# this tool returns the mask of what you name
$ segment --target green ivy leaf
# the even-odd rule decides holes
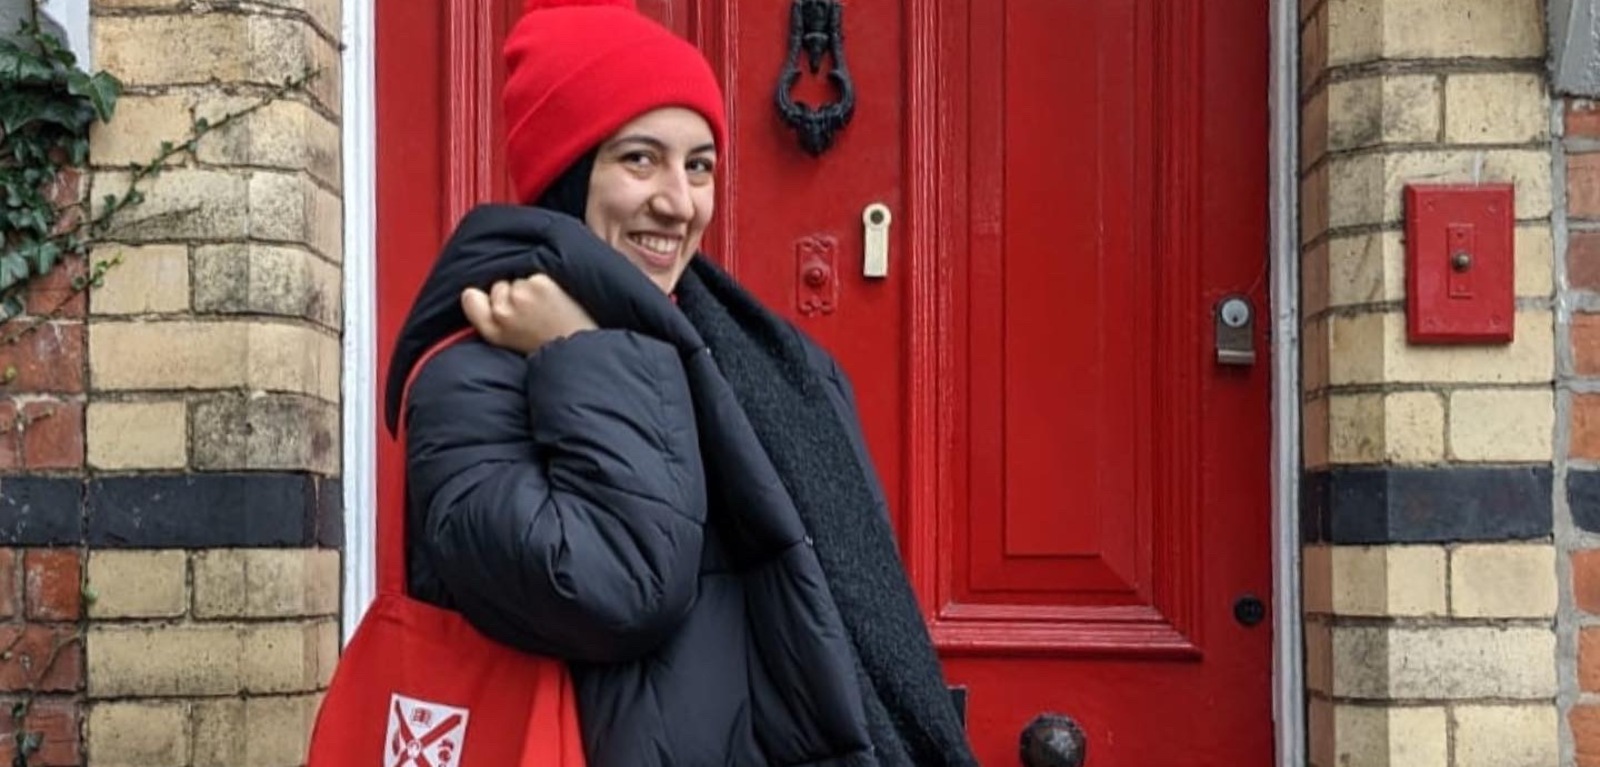
[[[106,72],[100,72],[90,76],[80,71],[74,70],[68,77],[68,89],[71,94],[88,98],[99,120],[103,122],[109,121],[114,113],[116,102],[122,91],[122,85],[115,77]]]
[[[47,82],[55,78],[55,69],[43,61],[37,52],[25,49],[12,40],[0,38],[0,78],[21,83],[30,83]]]
[[[49,273],[59,260],[61,253],[61,248],[56,242],[46,241],[39,244],[33,256],[33,264],[35,274],[43,275]]]
[[[27,255],[31,255],[37,247],[37,243],[30,243],[0,257],[0,290],[5,290],[26,280],[29,275],[29,265]]]
[[[25,305],[20,297],[13,295],[0,302],[0,323],[11,319],[23,314],[25,310]]]

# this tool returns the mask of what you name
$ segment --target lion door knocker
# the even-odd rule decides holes
[[[833,145],[836,133],[847,125],[854,113],[855,93],[843,52],[843,6],[836,0],[793,0],[790,17],[790,32],[787,58],[781,74],[777,95],[777,106],[785,122],[795,130],[802,147],[813,156],[819,156]],[[794,101],[790,94],[801,75],[799,56],[803,50],[806,55],[809,70],[814,76],[820,70],[824,57],[831,54],[833,67],[827,75],[840,94],[838,100],[815,107]]]

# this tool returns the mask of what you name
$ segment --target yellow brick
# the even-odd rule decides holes
[[[308,623],[242,624],[240,630],[243,651],[241,675],[244,690],[251,693],[312,692],[326,687],[338,658],[339,640],[337,621],[327,620]]]
[[[88,692],[91,698],[194,696],[310,692],[325,688],[337,659],[339,647],[337,622],[331,619],[312,622],[174,625],[149,626],[107,625],[91,627],[86,641],[88,661]]]
[[[1545,703],[1531,706],[1460,706],[1453,710],[1454,730],[1456,734],[1455,767],[1545,767],[1559,763],[1560,730],[1557,709],[1553,704]]]
[[[318,695],[212,700],[195,703],[195,728],[194,767],[272,767],[301,763],[306,755],[319,701]]]
[[[251,235],[256,239],[306,246],[328,259],[338,262],[342,257],[342,204],[339,198],[303,176],[280,173],[260,172],[252,175],[249,181],[249,203]]]
[[[1398,59],[1466,57],[1478,58],[1542,58],[1545,54],[1544,25],[1544,3],[1539,0],[1382,0],[1383,56]]]
[[[194,300],[196,311],[211,313],[267,314],[308,319],[333,329],[340,329],[342,286],[339,268],[301,248],[272,247],[245,242],[196,248],[194,258],[195,291]]]
[[[203,619],[243,617],[264,618],[336,615],[339,609],[340,583],[339,553],[332,550],[267,549],[226,549],[198,552],[194,558],[195,617]]]
[[[1388,324],[1386,314],[1364,313],[1353,316],[1334,316],[1328,320],[1328,381],[1334,385],[1357,383],[1377,383],[1384,381],[1385,353],[1385,329]]]
[[[341,348],[338,339],[331,334],[293,325],[260,323],[249,325],[249,383],[256,389],[302,393],[320,397],[328,402],[338,402],[340,395]]]
[[[339,0],[262,0],[261,5],[273,6],[306,13],[326,35],[337,38],[340,33],[341,6]]]
[[[152,9],[167,9],[176,8],[188,5],[189,0],[93,0],[92,5],[95,10]]]
[[[1514,331],[1515,341],[1508,345],[1410,345],[1406,339],[1406,319],[1403,311],[1380,314],[1368,313],[1352,316],[1334,316],[1330,321],[1329,378],[1333,384],[1424,383],[1543,383],[1552,380],[1554,368],[1552,315],[1546,311],[1524,311],[1516,314]]]
[[[164,402],[98,402],[89,402],[86,413],[87,462],[94,468],[111,470],[181,468],[187,464],[187,449],[186,406],[182,401]]]
[[[1389,143],[1416,143],[1437,141],[1440,133],[1440,91],[1438,79],[1432,76],[1379,76],[1331,83],[1328,88],[1328,149],[1335,152]]]
[[[92,387],[102,390],[127,389],[211,389],[246,385],[246,361],[249,355],[248,336],[249,326],[245,323],[205,323],[183,322],[119,323],[91,323],[89,330]]]
[[[1550,230],[1547,225],[1537,224],[1518,227],[1515,234],[1515,289],[1518,296],[1547,297],[1553,293],[1553,244]]]
[[[1333,765],[1360,765],[1368,767],[1448,767],[1448,732],[1446,710],[1440,707],[1394,707],[1340,704],[1334,708],[1334,746],[1336,753]]]
[[[122,263],[109,269],[104,276],[102,285],[91,289],[89,301],[90,311],[98,315],[121,315],[181,312],[189,308],[189,256],[187,246],[153,245],[138,247],[114,245],[97,245],[92,253],[95,260],[109,262],[120,257]]]
[[[1508,699],[1548,699],[1556,694],[1555,634],[1548,628],[1459,626],[1420,628],[1385,626],[1337,626],[1332,631],[1334,694],[1340,697],[1457,700],[1489,698]]]
[[[1549,106],[1544,78],[1532,73],[1505,74],[1460,74],[1447,77],[1445,89],[1447,119],[1446,142],[1458,144],[1485,143],[1521,143],[1547,140],[1549,133]]]
[[[340,462],[340,410],[336,403],[302,395],[252,392],[227,392],[212,396],[194,398],[189,414],[192,434],[190,466],[199,471],[253,471],[257,470],[308,471],[327,475],[338,473]]]
[[[1333,612],[1341,615],[1362,616],[1422,616],[1443,615],[1447,609],[1445,589],[1446,556],[1443,548],[1436,546],[1335,546],[1330,549],[1331,603]]]
[[[1382,19],[1383,0],[1326,0],[1327,10],[1327,60],[1330,67],[1373,60],[1382,55],[1383,31]]]
[[[1400,300],[1404,298],[1405,280],[1405,253],[1400,233],[1391,231],[1333,237],[1329,243],[1329,306],[1340,307]]]
[[[192,696],[237,694],[244,690],[242,660],[246,647],[240,630],[234,626],[220,625],[138,626],[102,625],[90,627],[86,641],[88,694],[93,698]]]
[[[1454,616],[1473,618],[1541,618],[1555,615],[1558,602],[1558,579],[1555,552],[1552,546],[1535,544],[1477,544],[1460,546],[1451,554],[1451,611]]]
[[[1546,461],[1552,458],[1552,434],[1554,423],[1553,391],[1543,388],[1534,390],[1463,390],[1452,393],[1450,400],[1450,439],[1452,458],[1463,461]]]
[[[325,333],[300,326],[251,322],[173,322],[141,323],[105,322],[90,324],[90,368],[93,387],[99,390],[161,390],[246,388],[303,393],[338,402],[340,351],[337,339]]]
[[[207,84],[214,81],[280,83],[299,74],[314,55],[308,50],[305,24],[294,20],[270,16],[210,13],[192,14],[97,17],[93,28],[96,66],[116,73],[123,82],[133,85]]]
[[[1399,223],[1403,217],[1403,186],[1414,183],[1512,183],[1515,188],[1516,217],[1523,220],[1548,217],[1552,209],[1550,154],[1542,150],[1485,150],[1451,149],[1401,152],[1335,157],[1329,161],[1329,226],[1335,229],[1365,225]]]
[[[338,188],[340,181],[341,138],[339,126],[317,112],[302,100],[286,99],[272,102],[203,136],[197,145],[197,157],[201,162],[219,165],[243,165],[290,170],[304,170],[334,188]],[[196,108],[196,115],[214,124],[220,124],[226,115],[240,113],[258,103],[259,99],[235,96],[217,98],[201,102]]]
[[[192,127],[189,99],[178,95],[139,96],[129,95],[117,100],[115,118],[107,123],[96,123],[91,132],[91,160],[95,165],[125,167],[132,163],[147,164],[159,156],[162,142],[180,144],[187,139]],[[168,159],[169,164],[182,161],[181,155]]]
[[[185,614],[188,604],[187,573],[187,558],[184,551],[131,551],[102,549],[90,552],[87,568],[87,585],[96,598],[88,605],[89,616],[95,619],[176,617]]]
[[[1329,417],[1329,462],[1336,464],[1376,463],[1383,454],[1383,399],[1377,395],[1330,395],[1328,399]]]
[[[245,172],[194,168],[175,168],[143,182],[139,188],[144,197],[143,202],[125,208],[118,213],[108,235],[110,239],[133,241],[189,239],[241,239],[249,236],[251,215],[247,194],[249,174]],[[104,210],[103,198],[107,195],[126,197],[131,177],[127,173],[106,171],[95,174],[95,211]]]
[[[1428,463],[1440,461],[1444,456],[1444,437],[1445,429],[1443,401],[1439,395],[1431,392],[1402,392],[1387,395],[1384,399],[1385,411],[1385,426],[1384,457],[1389,461],[1399,463]]]
[[[88,751],[93,754],[94,764],[121,767],[161,767],[188,763],[188,732],[189,704],[146,701],[99,703],[89,707],[86,728]]]

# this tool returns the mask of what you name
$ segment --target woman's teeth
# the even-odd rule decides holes
[[[678,249],[680,241],[675,238],[651,235],[630,235],[630,241],[644,249],[658,254],[667,256],[674,255]]]

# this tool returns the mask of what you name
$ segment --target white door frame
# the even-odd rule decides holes
[[[1277,765],[1295,767],[1305,764],[1305,734],[1299,518],[1300,437],[1298,215],[1298,0],[1273,0],[1271,11],[1271,53],[1269,99],[1271,114],[1270,179],[1273,371],[1273,460],[1272,471],[1274,579],[1274,701]],[[344,564],[343,629],[346,642],[375,594],[375,527],[377,408],[379,372],[376,368],[376,239],[375,118],[376,102],[374,20],[376,0],[342,0],[344,253],[343,420]]]
[[[378,0],[341,0],[342,82],[342,175],[344,232],[343,263],[344,294],[343,315],[342,405],[343,497],[344,518],[342,630],[347,643],[376,593],[375,516],[378,382],[376,336],[377,297],[376,266],[376,182],[375,135],[376,101],[374,16]]]

